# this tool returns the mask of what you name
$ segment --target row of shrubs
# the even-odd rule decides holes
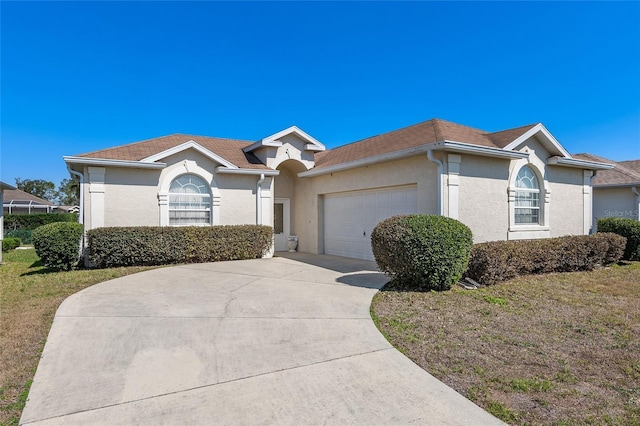
[[[622,259],[631,260],[640,260],[640,222],[622,218],[603,219],[598,221],[599,232],[593,235],[573,236],[534,240],[502,241],[484,243],[473,245],[470,229],[459,221],[441,216],[408,215],[389,218],[378,224],[371,235],[372,250],[379,269],[393,277],[392,286],[417,290],[441,290],[448,289],[464,276],[486,285],[510,279],[520,275],[591,270],[599,266],[617,262]]]
[[[138,265],[153,265],[206,262],[258,258],[262,257],[270,248],[273,236],[273,227],[261,225],[236,225],[232,226],[188,227],[123,227],[99,228],[88,231],[87,235],[88,243],[89,262],[99,268]]]
[[[533,240],[499,241],[476,244],[472,248],[466,276],[483,284],[488,285],[507,280],[523,275],[557,272],[587,271],[592,270],[598,266],[618,262],[622,257],[626,242],[625,238],[616,234],[599,232],[593,235],[567,236],[554,238]]]
[[[262,257],[270,248],[274,230],[270,226],[247,225],[232,226],[192,227],[130,227],[98,228],[87,232],[88,252],[89,263],[99,268],[205,262],[257,258]],[[40,226],[33,231],[33,243],[37,253],[46,267],[62,270],[69,270],[78,265],[83,228],[79,223],[59,222]]]

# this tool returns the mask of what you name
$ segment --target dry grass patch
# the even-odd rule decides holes
[[[149,267],[135,267],[94,270],[78,270],[66,272],[56,272],[42,266],[34,250],[14,250],[3,254],[3,263],[0,267],[0,425],[17,425],[55,312],[62,301],[68,296],[96,283],[150,269]]]
[[[494,415],[511,424],[603,424],[640,425],[640,262],[593,271],[524,277],[494,286],[472,291],[457,289],[439,293],[404,292],[386,289],[375,296],[372,306],[372,315],[378,326],[392,344],[423,368]]]

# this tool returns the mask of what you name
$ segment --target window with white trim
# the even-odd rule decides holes
[[[192,174],[184,174],[172,180],[169,190],[169,225],[174,226],[201,225],[211,225],[211,217],[212,201],[209,186],[203,179],[196,175]]]
[[[515,203],[514,207],[515,219],[515,224],[540,224],[541,215],[540,214],[540,188],[537,176],[529,166],[523,166],[518,173],[515,184],[516,189],[515,194]]]

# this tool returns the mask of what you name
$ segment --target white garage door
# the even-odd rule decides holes
[[[324,251],[328,254],[370,260],[374,260],[371,248],[370,235],[374,228],[380,221],[395,215],[417,213],[417,190],[416,186],[351,192],[325,195],[324,204]]]

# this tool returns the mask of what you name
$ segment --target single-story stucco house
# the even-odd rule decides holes
[[[598,171],[593,181],[593,226],[595,230],[597,218],[619,217],[640,220],[640,160],[631,160],[618,162],[590,154],[577,154],[576,157],[584,160],[610,164],[613,168],[606,170]]]
[[[289,235],[298,235],[298,251],[371,259],[370,235],[377,222],[394,215],[412,213],[439,214],[460,220],[471,228],[476,242],[588,234],[592,226],[592,178],[596,171],[611,169],[612,165],[597,161],[573,158],[541,123],[495,132],[488,132],[438,119],[428,121],[331,149],[300,129],[294,126],[257,141],[247,141],[180,134],[176,134],[64,158],[70,172],[82,181],[81,216],[86,229],[115,226],[157,226],[263,224],[275,226],[275,251],[286,250]]]

